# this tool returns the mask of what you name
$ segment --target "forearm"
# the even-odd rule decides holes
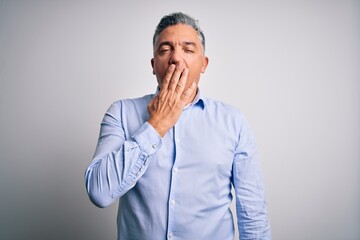
[[[95,158],[87,170],[85,175],[87,191],[92,202],[99,207],[106,207],[112,203],[124,194],[135,185],[136,181],[140,178],[145,171],[149,163],[149,156],[140,149],[135,142],[124,142],[123,146],[119,151],[110,153],[98,159]]]
[[[92,162],[86,171],[85,175],[86,189],[91,200],[94,204],[100,207],[106,207],[115,201],[135,185],[137,181],[143,174],[147,168],[151,157],[158,150],[161,145],[161,138],[153,128],[146,121],[129,139],[125,139],[125,135],[120,117],[118,105],[112,105],[107,112],[101,125],[99,140],[97,146]]]
[[[235,180],[236,200],[236,207],[238,219],[238,227],[240,234],[242,240],[253,240],[257,239],[266,240],[271,240],[271,231],[268,219],[267,205],[265,197],[265,193],[257,155],[256,155],[239,160],[234,168],[234,171],[237,176]]]

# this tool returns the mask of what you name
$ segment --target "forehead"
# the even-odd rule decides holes
[[[156,46],[157,45],[162,42],[166,41],[176,43],[180,42],[189,41],[193,42],[197,44],[201,44],[200,41],[197,31],[195,30],[190,26],[183,24],[176,24],[178,25],[173,25],[166,28],[161,32],[156,42]]]

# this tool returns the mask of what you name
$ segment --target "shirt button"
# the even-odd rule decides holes
[[[176,204],[175,203],[175,200],[171,200],[170,203],[172,205]]]
[[[152,146],[153,149],[156,149],[157,147],[156,143],[155,145],[154,143]]]
[[[173,171],[175,174],[178,170],[179,169],[175,167],[174,169],[173,167]]]
[[[168,238],[171,239],[173,237],[173,233],[171,232],[168,233]]]

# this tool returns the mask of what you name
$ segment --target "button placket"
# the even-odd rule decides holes
[[[173,131],[173,141],[175,153],[173,161],[173,165],[171,171],[171,186],[169,196],[169,200],[168,204],[169,208],[168,223],[168,233],[167,238],[170,239],[174,239],[174,237],[173,232],[176,225],[175,217],[174,219],[173,217],[177,211],[176,208],[177,203],[176,198],[177,197],[176,190],[176,186],[177,186],[176,182],[177,177],[175,173],[177,173],[179,170],[175,165],[178,160],[180,155],[178,150],[179,146],[179,138],[177,138],[178,131],[178,126],[179,122],[174,126]]]

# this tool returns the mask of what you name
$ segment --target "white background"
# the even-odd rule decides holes
[[[199,19],[207,40],[207,54],[210,60],[207,72],[202,76],[200,87],[205,95],[234,105],[245,113],[257,138],[266,188],[273,239],[281,240],[325,239],[360,240],[360,147],[360,1],[341,0],[325,1],[217,1],[120,1],[12,1],[0,0],[0,151],[1,155],[0,176],[0,239],[116,239],[116,205],[100,210],[90,203],[86,194],[83,176],[95,149],[101,119],[109,105],[115,100],[141,96],[155,91],[156,81],[149,62],[152,56],[152,37],[155,27],[162,16],[174,11],[182,11]]]

